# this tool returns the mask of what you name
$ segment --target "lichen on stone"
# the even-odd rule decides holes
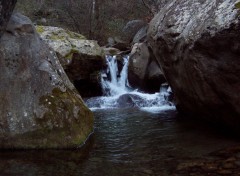
[[[68,30],[66,30],[66,32],[70,37],[71,38],[81,40],[86,40],[86,37],[80,34],[73,32],[72,32]]]
[[[70,59],[72,58],[73,53],[85,54],[91,56],[99,56],[104,59],[104,52],[102,48],[98,45],[97,41],[91,40],[87,40],[83,35],[67,30],[58,27],[44,26],[37,26],[37,30],[39,33],[41,37],[51,48],[63,58]]]
[[[71,146],[78,146],[84,143],[87,137],[93,130],[93,115],[91,111],[86,107],[79,97],[75,96],[77,94],[72,90],[68,89],[64,92],[58,88],[54,88],[50,94],[45,95],[40,98],[39,102],[40,106],[43,106],[46,110],[45,114],[40,118],[35,117],[36,124],[46,131],[52,130],[56,131],[56,130],[61,132],[54,134],[55,138],[50,142],[46,143],[46,148],[54,148],[54,143],[60,139],[69,138],[68,144],[71,144]],[[48,134],[45,134],[47,140],[49,140]],[[51,134],[50,137],[51,139]]]
[[[44,32],[44,27],[42,26],[38,26],[40,25],[36,26],[36,31],[40,34]]]

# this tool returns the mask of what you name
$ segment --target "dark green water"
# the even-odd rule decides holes
[[[171,175],[172,170],[177,166],[177,164],[192,158],[205,157],[209,157],[208,154],[219,149],[239,144],[235,139],[231,139],[216,130],[202,123],[194,121],[191,122],[177,118],[177,114],[175,110],[165,111],[158,113],[149,113],[134,109],[123,110],[101,110],[95,112],[95,132],[87,144],[82,149],[67,151],[62,150],[56,151],[0,151],[0,176],[79,176],[83,175],[90,176],[126,176]]]

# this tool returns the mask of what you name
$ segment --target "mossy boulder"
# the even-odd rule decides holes
[[[58,59],[55,54],[40,38],[30,20],[26,17],[20,14],[14,14],[11,19],[7,28],[0,41],[0,66],[1,64],[0,74],[0,148],[8,149],[10,148],[19,149],[74,148],[81,146],[86,140],[93,130],[93,114],[85,105],[82,99],[66,75]]]
[[[104,53],[102,49],[97,43],[97,41],[92,40],[88,40],[82,35],[59,27],[45,26],[36,26],[37,31],[40,35],[43,40],[60,56],[61,56],[61,59],[68,59],[69,61],[67,62],[63,61],[64,64],[68,65],[71,61],[73,54],[73,53],[86,54],[84,55],[94,56],[102,58],[104,55]]]
[[[41,37],[57,54],[59,58],[61,63],[70,79],[74,83],[81,95],[86,97],[93,96],[98,96],[102,94],[101,85],[100,72],[106,65],[103,49],[98,45],[97,41],[92,40],[88,40],[83,36],[74,32],[69,31],[58,27],[44,26],[36,26],[36,28]]]

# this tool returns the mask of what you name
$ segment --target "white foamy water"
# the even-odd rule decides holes
[[[144,111],[155,113],[162,111],[175,109],[175,106],[167,99],[170,95],[171,91],[170,87],[165,85],[161,87],[160,91],[153,94],[149,94],[141,92],[133,89],[128,86],[128,64],[129,56],[123,57],[122,59],[123,66],[121,71],[119,73],[118,66],[118,62],[116,56],[106,56],[106,60],[108,65],[108,70],[102,74],[102,85],[104,96],[100,97],[94,97],[87,100],[86,103],[91,110],[103,109],[122,108],[138,108]]]

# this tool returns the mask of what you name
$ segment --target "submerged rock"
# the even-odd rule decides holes
[[[11,18],[6,31],[0,41],[0,98],[1,102],[0,107],[0,148],[22,148],[26,149],[51,148],[70,148],[77,147],[83,144],[89,135],[93,130],[93,114],[85,105],[83,101],[67,77],[65,73],[53,51],[50,51],[49,47],[41,40],[32,23],[28,18],[20,14],[14,14]]]
[[[162,68],[167,79],[174,93],[176,99],[176,103],[179,110],[185,113],[199,115],[214,122],[226,124],[232,127],[239,131],[240,123],[240,65],[240,36],[239,11],[235,6],[238,0],[204,0],[192,0],[194,1],[184,0],[181,1],[173,0],[168,2],[154,18],[151,22],[150,26],[148,38],[153,48],[154,54]]]
[[[37,30],[43,40],[57,53],[61,63],[70,79],[73,82],[80,93],[84,97],[101,95],[102,94],[100,82],[100,72],[106,65],[104,57],[104,52],[102,48],[97,44],[97,41],[92,40],[88,40],[83,36],[79,34],[57,27],[45,26],[37,26]]]
[[[125,108],[138,107],[136,106],[141,103],[138,102],[144,102],[144,99],[137,95],[131,94],[124,94],[120,96],[117,100],[117,107],[120,108]]]

